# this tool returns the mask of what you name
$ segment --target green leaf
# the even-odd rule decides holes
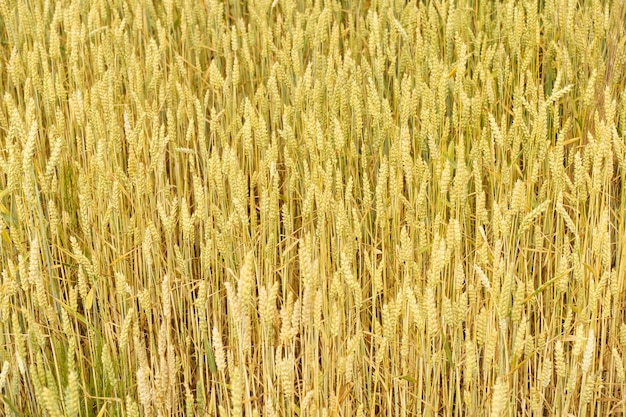
[[[415,383],[419,382],[414,378],[410,376],[406,375],[402,375],[404,376],[400,376],[400,379],[402,379],[411,383],[417,384]]]
[[[206,355],[211,373],[216,374],[217,370],[212,347],[209,341],[207,336],[206,335],[204,339]]]

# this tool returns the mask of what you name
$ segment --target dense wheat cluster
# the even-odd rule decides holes
[[[626,5],[623,1],[529,0],[484,1],[470,0],[202,0],[0,0],[0,414],[8,416],[269,416],[604,416],[625,414],[626,376],[626,219]]]

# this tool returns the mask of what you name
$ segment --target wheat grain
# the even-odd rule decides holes
[[[217,327],[214,325],[212,332],[213,350],[214,348],[215,361],[219,370],[223,373],[226,372],[226,366],[227,368],[225,350],[223,344],[220,333]]]
[[[564,350],[562,342],[559,339],[555,344],[554,358],[556,374],[562,378],[566,376],[566,365],[565,361]]]
[[[491,401],[491,411],[490,416],[500,416],[507,406],[508,387],[506,381],[505,382],[501,376],[497,378],[497,379],[493,389],[493,393]]]
[[[582,368],[583,373],[587,373],[591,364],[593,357],[595,346],[595,338],[593,329],[591,329],[587,338],[585,349],[583,357]]]

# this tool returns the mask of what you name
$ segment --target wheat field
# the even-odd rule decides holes
[[[0,416],[159,416],[273,417],[284,416],[622,416],[626,414],[626,55],[626,3],[621,0],[200,0],[0,0]]]

